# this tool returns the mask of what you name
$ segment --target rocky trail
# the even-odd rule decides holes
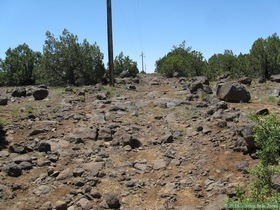
[[[246,185],[249,181],[248,168],[253,166],[257,161],[253,150],[249,148],[244,130],[250,122],[247,117],[248,113],[266,109],[279,115],[279,107],[273,95],[279,84],[268,81],[265,85],[256,82],[247,87],[251,94],[251,101],[247,103],[232,103],[219,100],[216,96],[216,84],[197,85],[197,81],[187,81],[183,78],[166,78],[155,75],[142,75],[137,78],[118,79],[115,87],[99,85],[86,87],[48,88],[47,98],[43,97],[37,100],[29,93],[33,87],[26,87],[27,93],[25,97],[10,97],[15,88],[2,88],[0,96],[8,96],[8,104],[0,107],[0,118],[3,124],[1,131],[0,152],[0,209],[76,210],[103,209],[152,210],[174,209],[187,210],[198,209],[217,210],[222,208],[224,200],[235,197],[235,187]]]

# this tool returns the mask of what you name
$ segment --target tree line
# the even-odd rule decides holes
[[[103,62],[104,56],[99,47],[96,43],[90,44],[86,39],[80,43],[77,36],[64,29],[61,35],[57,38],[49,31],[46,32],[46,39],[43,48],[43,52],[36,52],[29,48],[28,44],[19,44],[16,48],[7,50],[5,59],[0,59],[0,85],[3,86],[45,84],[54,86],[69,85],[74,85],[78,86],[95,84],[102,81],[101,80],[109,73]],[[137,63],[121,52],[114,60],[115,72],[117,77],[122,71],[126,70],[132,75],[136,75],[139,71],[137,67]]]
[[[49,31],[46,32],[46,39],[43,48],[43,52],[36,52],[29,48],[27,44],[20,44],[16,48],[7,50],[5,59],[0,59],[0,86],[44,84],[55,86],[68,85],[89,85],[101,82],[104,76],[108,75],[108,70],[103,63],[104,55],[96,43],[90,44],[86,39],[80,43],[77,36],[64,29],[61,35],[57,38]],[[194,50],[190,47],[186,47],[186,41],[182,42],[179,46],[175,46],[164,56],[156,61],[155,65],[156,67],[155,72],[162,74],[168,77],[177,76],[189,77],[205,75],[211,80],[215,80],[220,76],[228,73],[234,78],[239,78],[243,76],[247,76],[255,78],[269,79],[271,75],[280,73],[280,40],[277,34],[275,33],[265,39],[259,38],[254,42],[248,54],[242,54],[236,55],[230,50],[225,50],[224,53],[215,54],[206,60],[201,52]],[[120,75],[123,70],[129,71],[130,75],[135,76],[139,73],[137,63],[121,52],[114,60],[114,67],[116,76]]]
[[[220,76],[228,73],[234,78],[239,78],[243,76],[247,76],[255,78],[269,79],[271,75],[278,74],[280,73],[280,40],[277,34],[275,33],[265,39],[259,38],[254,42],[248,54],[242,54],[236,55],[230,50],[225,50],[223,54],[215,54],[208,59],[208,61],[204,59],[202,53],[194,50],[190,47],[185,47],[185,41],[178,46],[174,46],[170,52],[163,57],[156,61],[156,72],[171,77],[176,73],[177,76],[191,77],[204,75],[213,80],[217,79]]]

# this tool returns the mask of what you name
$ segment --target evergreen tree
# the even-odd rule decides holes
[[[105,72],[105,68],[103,62],[103,55],[100,50],[96,43],[94,45],[90,45],[87,40],[84,40],[82,44],[78,42],[78,37],[74,35],[65,29],[62,34],[57,40],[50,32],[46,33],[47,38],[43,49],[43,53],[44,57],[43,62],[43,67],[45,71],[45,77],[50,84],[55,85],[69,84],[74,85],[94,84],[101,80]]]
[[[35,83],[35,68],[39,65],[41,57],[41,53],[32,51],[26,43],[19,45],[15,48],[13,49],[9,48],[6,52],[6,58],[0,62],[0,66],[1,72],[0,81],[2,85],[31,85]]]

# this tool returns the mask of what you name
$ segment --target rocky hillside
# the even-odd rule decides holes
[[[1,136],[0,147],[0,209],[15,209],[68,210],[111,209],[143,210],[176,209],[185,210],[200,209],[217,210],[222,208],[224,199],[234,198],[234,187],[247,185],[250,177],[247,170],[256,163],[254,148],[249,145],[243,131],[249,123],[247,114],[266,108],[271,112],[280,113],[277,103],[278,83],[269,82],[262,84],[255,82],[245,88],[250,92],[251,99],[249,103],[234,103],[221,101],[216,96],[216,84],[208,84],[207,82],[187,81],[183,78],[168,79],[155,75],[142,75],[135,79],[118,79],[115,88],[99,85],[80,88],[49,88],[34,99],[34,87],[26,87],[24,94],[15,95],[15,88],[1,88],[1,94],[0,119],[2,124],[0,132]],[[17,93],[23,89],[18,89]]]

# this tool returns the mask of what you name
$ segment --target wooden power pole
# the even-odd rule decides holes
[[[113,86],[114,86],[114,70],[113,53],[113,47],[112,24],[112,11],[111,0],[107,0],[107,24],[108,42],[108,51],[109,69],[110,85]]]

